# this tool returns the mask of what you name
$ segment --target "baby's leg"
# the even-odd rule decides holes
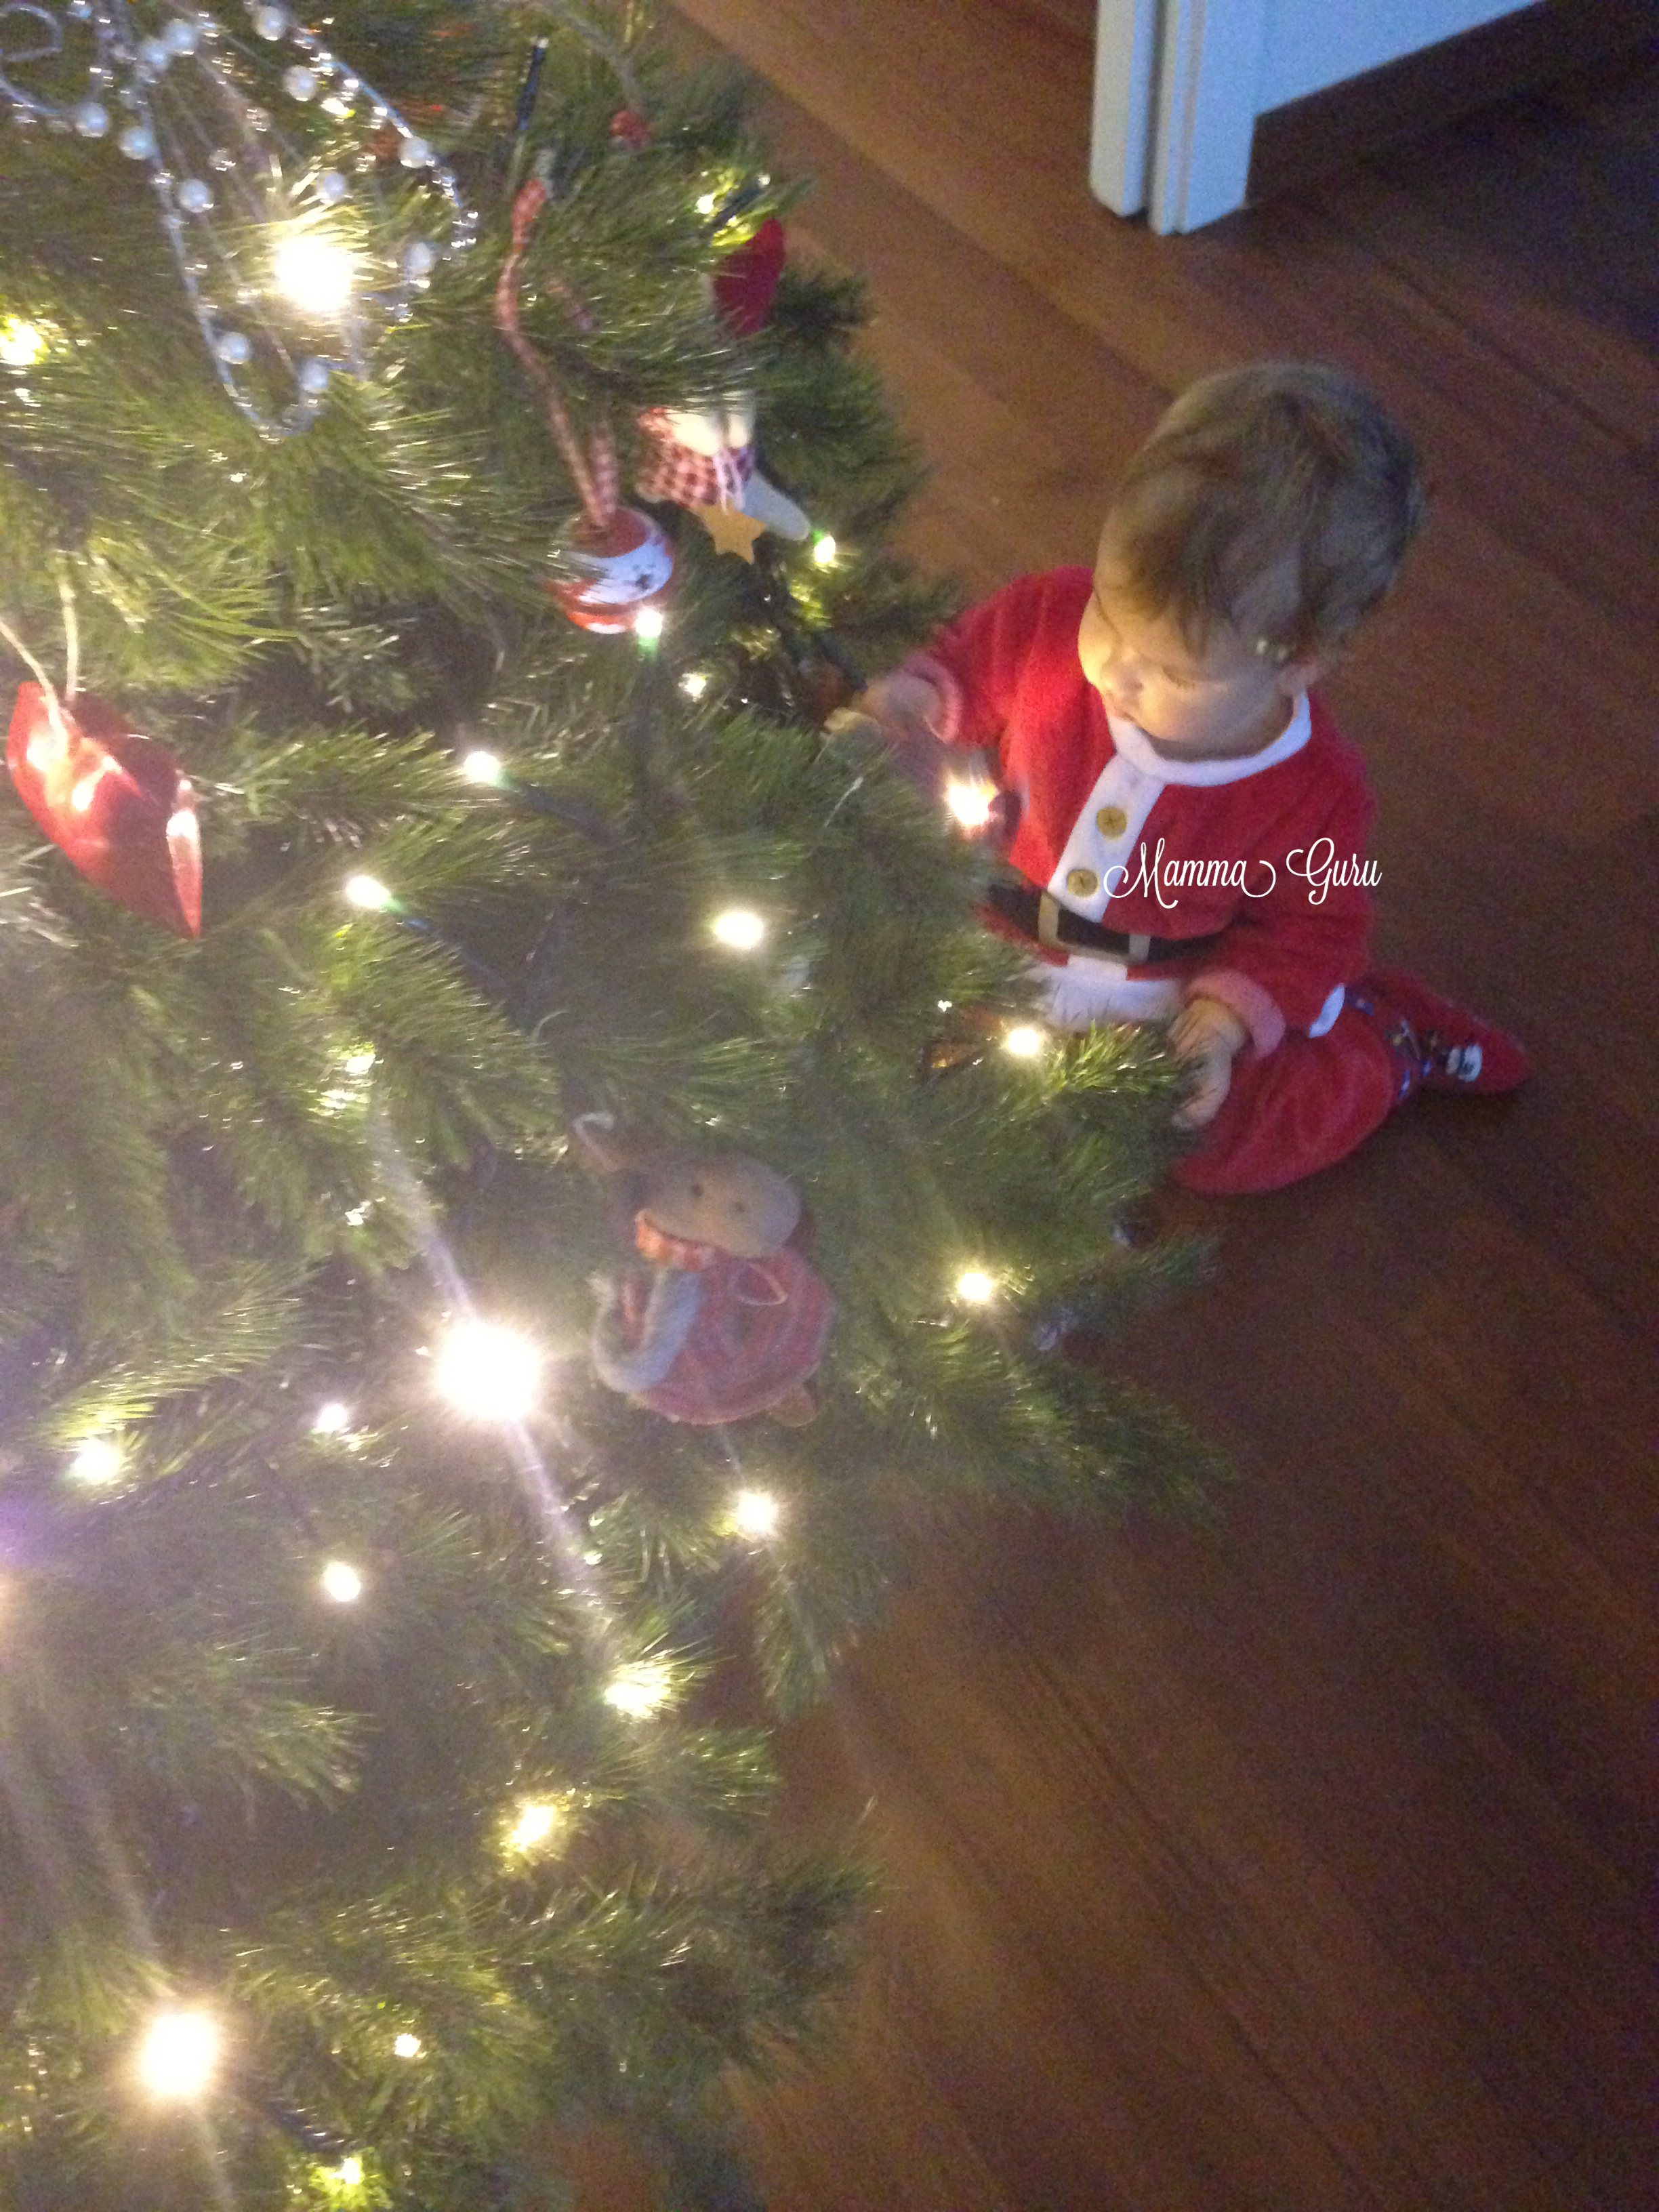
[[[1370,1022],[1346,1006],[1328,1033],[1318,1039],[1292,1032],[1266,1058],[1241,1057],[1233,1063],[1231,1089],[1200,1150],[1176,1163],[1173,1177],[1188,1188],[1208,1194],[1231,1194],[1268,1191],[1300,1179],[1342,1158],[1379,1127],[1400,1098],[1401,1085],[1397,1057]]]

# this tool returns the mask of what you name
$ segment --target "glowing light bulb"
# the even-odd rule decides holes
[[[781,1516],[779,1500],[770,1493],[754,1490],[744,1490],[738,1493],[733,1502],[732,1516],[733,1526],[741,1535],[757,1540],[768,1540],[776,1533]]]
[[[349,1427],[350,1417],[349,1409],[343,1401],[331,1401],[319,1407],[313,1418],[312,1427],[313,1433],[325,1436],[342,1435]]]
[[[1036,1025],[1018,1025],[1006,1031],[1002,1041],[1004,1048],[1010,1054],[1018,1058],[1034,1058],[1042,1054],[1047,1042],[1046,1033]]]
[[[137,2068],[141,2083],[156,2096],[188,2099],[200,2096],[206,2089],[216,2068],[221,2039],[214,2021],[205,2014],[194,2011],[168,2011],[159,2015],[152,2023],[139,2049]]]
[[[422,2039],[411,2032],[402,2032],[395,2037],[392,2047],[395,2055],[405,2059],[412,2059],[420,2056],[423,2049]]]
[[[547,1842],[561,1825],[562,1816],[558,1807],[544,1801],[525,1804],[507,1838],[509,1848],[520,1851],[529,1851]]]
[[[325,1566],[319,1579],[324,1594],[334,1602],[344,1604],[355,1602],[362,1595],[363,1581],[358,1571],[344,1561],[331,1560]]]
[[[949,811],[960,825],[968,829],[982,828],[989,819],[997,794],[997,787],[988,780],[952,778],[946,783],[945,799]]]
[[[339,2185],[349,2188],[360,2187],[363,2179],[363,2169],[361,2159],[353,2155],[346,2157],[333,2172],[333,2178]]]
[[[998,1286],[995,1278],[983,1269],[971,1268],[964,1271],[957,1279],[955,1286],[957,1296],[965,1303],[974,1304],[988,1304],[994,1296]]]
[[[392,894],[378,879],[365,874],[356,874],[349,878],[343,886],[343,895],[350,903],[365,911],[381,911],[390,908],[395,902]]]
[[[833,566],[838,558],[838,546],[835,537],[826,532],[817,536],[813,544],[812,556],[817,565],[826,568]]]
[[[726,910],[715,916],[710,924],[711,933],[719,942],[731,949],[747,951],[756,950],[764,939],[767,933],[765,921],[750,909],[734,908]]]
[[[470,1418],[501,1422],[524,1420],[537,1403],[542,1358],[535,1346],[514,1329],[481,1321],[456,1324],[441,1348],[436,1364],[436,1382],[441,1392],[456,1409]]]
[[[694,700],[701,698],[707,690],[709,680],[708,676],[702,672],[690,672],[680,678],[680,688],[684,694]]]
[[[124,1454],[119,1443],[110,1437],[91,1437],[80,1444],[66,1471],[71,1479],[89,1486],[99,1486],[114,1480],[121,1471],[124,1462]]]
[[[712,192],[705,192],[697,198],[696,204],[696,211],[705,216],[711,215],[714,212],[717,204],[716,195]]]
[[[24,368],[33,365],[44,357],[48,349],[46,337],[37,325],[18,316],[8,316],[0,320],[0,362],[9,368]]]
[[[313,234],[291,233],[278,244],[272,256],[273,284],[286,300],[305,314],[319,318],[337,318],[350,301],[356,274],[356,257],[341,243]]]
[[[477,749],[468,752],[460,762],[460,773],[467,781],[486,786],[497,786],[502,781],[502,764],[499,757],[486,750]]]
[[[633,629],[637,639],[643,644],[653,644],[661,638],[666,620],[661,608],[641,607],[633,617]]]
[[[672,1686],[671,1669],[660,1660],[629,1662],[617,1669],[603,1692],[605,1702],[629,1718],[646,1718],[657,1711],[669,1699]]]

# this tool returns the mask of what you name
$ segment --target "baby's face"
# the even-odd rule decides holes
[[[1218,625],[1212,629],[1202,653],[1194,653],[1170,616],[1148,617],[1127,594],[1122,580],[1103,557],[1080,626],[1078,651],[1084,672],[1110,712],[1135,724],[1160,745],[1197,757],[1243,756],[1269,745],[1288,724],[1296,689],[1290,674],[1265,661],[1236,630]]]

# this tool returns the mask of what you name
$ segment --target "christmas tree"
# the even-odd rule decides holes
[[[865,1884],[855,1865],[774,1847],[764,1715],[817,1695],[915,1534],[964,1492],[1072,1509],[1193,1493],[1203,1457],[1174,1421],[1055,1347],[1138,1301],[1169,1271],[1111,1233],[1163,1162],[1171,1089],[1155,1052],[1122,1035],[1062,1047],[1032,1021],[1018,956],[975,920],[986,858],[831,709],[945,611],[884,545],[915,468],[856,351],[857,287],[778,261],[785,206],[732,82],[677,74],[637,9],[341,4],[310,29],[280,6],[75,0],[12,9],[0,76],[0,648],[16,687],[0,836],[0,2201],[27,2209],[556,2204],[551,2130],[619,2121],[657,2154],[675,2203],[744,2202],[720,2131],[720,2078],[798,2042],[842,1973]],[[737,1647],[753,1654],[752,1698],[723,1688]]]

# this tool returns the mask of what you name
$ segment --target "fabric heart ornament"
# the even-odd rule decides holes
[[[725,325],[738,336],[750,337],[759,331],[768,321],[785,263],[787,245],[783,223],[775,216],[767,216],[749,240],[726,255],[713,278],[714,295]]]
[[[194,793],[174,757],[158,742],[133,731],[115,707],[83,691],[69,702],[55,699],[38,683],[25,683],[19,690],[9,736],[8,766],[17,791],[36,822],[82,875],[127,909],[185,935],[200,934],[202,866]]]

